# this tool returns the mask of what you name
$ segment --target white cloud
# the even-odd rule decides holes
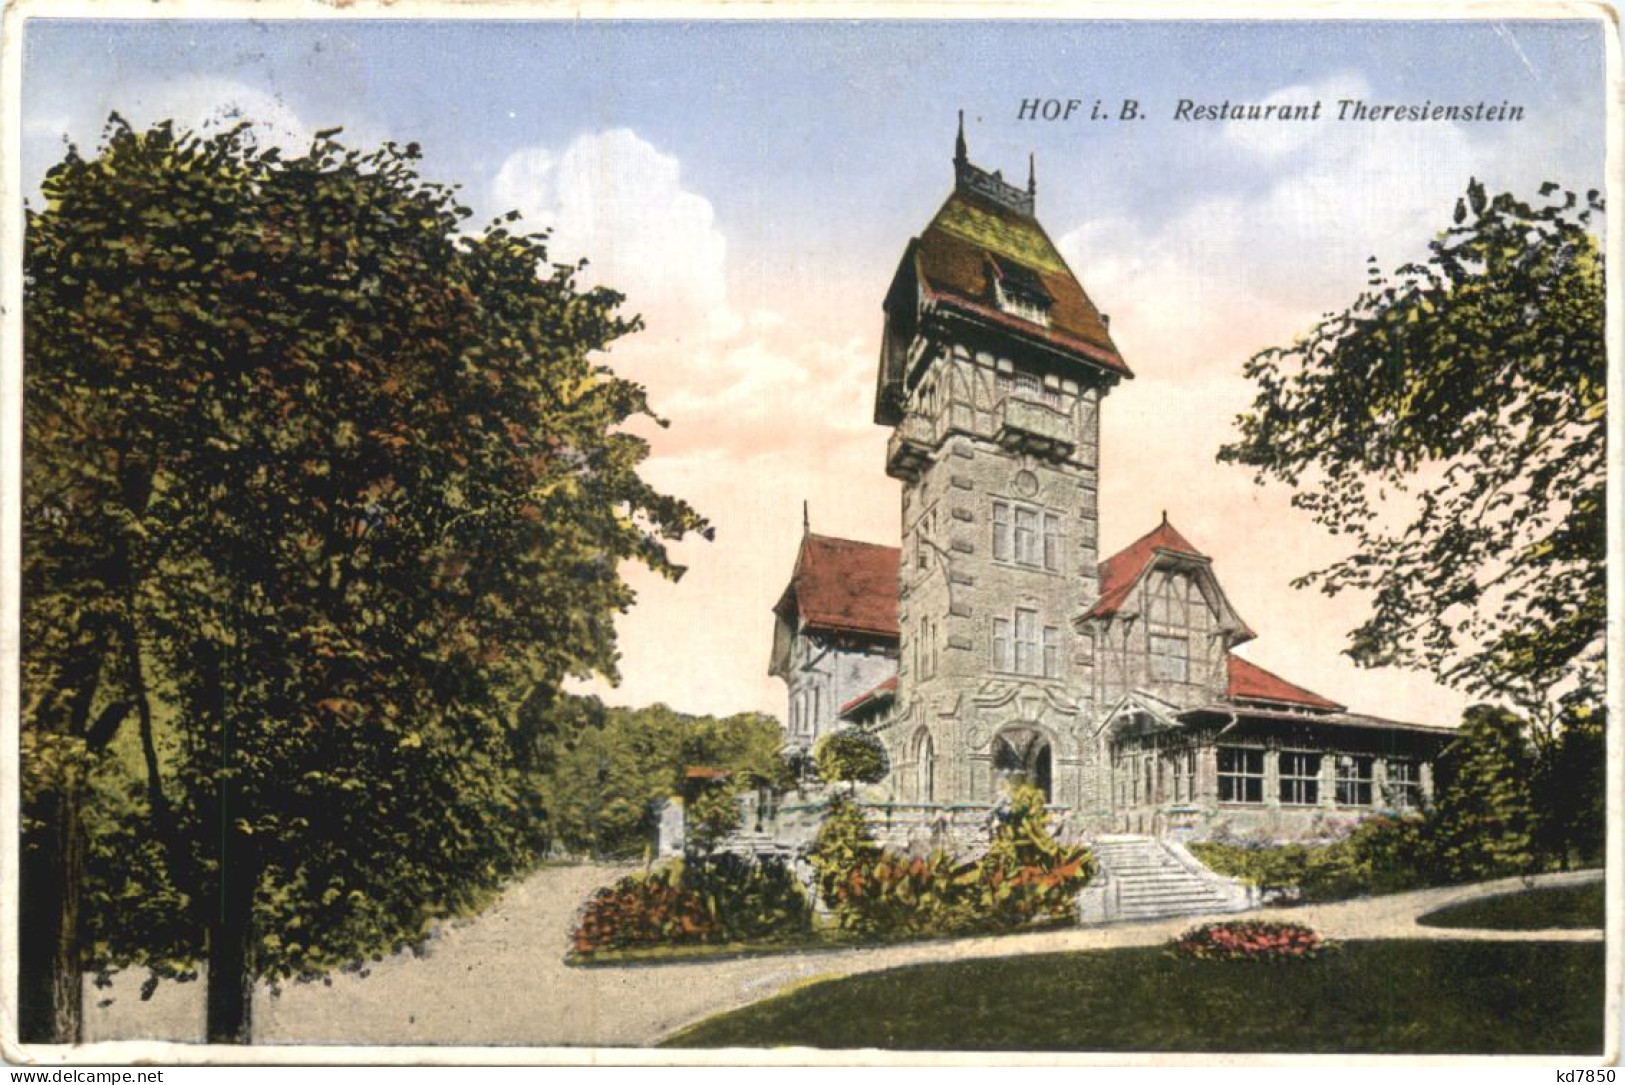
[[[560,155],[536,146],[510,154],[493,181],[494,202],[500,210],[519,210],[527,227],[551,229],[550,255],[559,262],[588,258],[587,281],[610,285],[628,296],[628,308],[643,313],[653,334],[686,338],[733,322],[726,310],[726,243],[709,200],[683,187],[679,162],[626,128],[577,137]]]
[[[1362,75],[1344,71],[1313,84],[1297,84],[1279,89],[1264,97],[1258,105],[1280,107],[1321,104],[1318,120],[1309,121],[1268,119],[1259,121],[1237,120],[1226,122],[1223,134],[1234,143],[1266,158],[1276,158],[1298,150],[1316,140],[1324,138],[1335,114],[1335,101],[1340,98],[1363,98],[1369,94],[1369,85]]]

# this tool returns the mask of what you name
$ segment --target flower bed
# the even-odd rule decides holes
[[[1334,947],[1313,930],[1300,924],[1260,921],[1228,921],[1208,924],[1188,931],[1171,944],[1175,956],[1206,960],[1293,961],[1315,959]]]
[[[792,940],[811,929],[810,903],[796,878],[783,862],[772,859],[753,860],[727,854],[681,860],[648,872],[627,876],[590,897],[573,936],[573,951],[583,959],[599,953],[658,946],[709,945],[750,941]]]

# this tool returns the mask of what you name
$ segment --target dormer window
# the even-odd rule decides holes
[[[1053,301],[1036,272],[1013,262],[989,257],[996,303],[1003,312],[1046,328],[1049,324],[1049,314]]]

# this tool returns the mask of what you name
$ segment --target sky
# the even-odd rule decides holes
[[[607,357],[619,375],[644,383],[669,428],[643,427],[653,446],[644,476],[710,517],[717,537],[676,547],[689,572],[675,585],[629,568],[640,601],[619,623],[622,683],[587,685],[615,704],[667,703],[686,712],[785,711],[784,686],[766,674],[774,605],[792,570],[806,501],[814,531],[896,545],[900,494],[883,470],[886,431],[870,421],[885,290],[903,251],[949,193],[956,112],[963,109],[971,161],[1022,179],[1036,156],[1038,216],[1110,324],[1135,378],[1116,387],[1102,409],[1100,546],[1107,555],[1154,527],[1163,512],[1213,563],[1230,599],[1259,636],[1241,655],[1366,713],[1452,723],[1466,700],[1413,672],[1359,670],[1341,655],[1361,601],[1292,589],[1290,581],[1345,554],[1340,542],[1289,506],[1290,491],[1214,460],[1252,396],[1241,366],[1257,350],[1288,344],[1358,296],[1370,256],[1389,269],[1423,253],[1471,179],[1531,197],[1545,180],[1578,191],[1604,187],[1604,25],[1597,21],[1262,22],[1054,21],[517,21],[511,20],[103,21],[34,18],[24,26],[21,155],[24,194],[37,206],[39,179],[70,142],[91,152],[111,110],[139,125],[169,118],[195,128],[251,120],[261,139],[299,151],[317,130],[341,124],[351,145],[418,141],[427,178],[458,185],[477,225],[511,209],[551,234],[555,259],[589,259],[588,278],[620,289],[647,325]],[[1512,104],[1524,110],[1519,122],[1336,122],[1338,99],[1397,104]],[[1175,121],[1181,98],[1200,104],[1323,101],[1320,122]],[[1023,99],[1082,100],[1072,120],[1022,119]],[[1133,121],[1082,119],[1097,98],[1112,115],[1133,98],[1143,116]]]

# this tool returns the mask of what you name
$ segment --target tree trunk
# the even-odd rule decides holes
[[[208,1043],[247,1045],[252,1042],[252,993],[256,973],[254,948],[253,907],[258,874],[258,859],[252,838],[235,826],[247,813],[234,766],[233,713],[226,694],[224,665],[212,645],[199,652],[204,701],[220,723],[220,749],[211,810],[206,822],[210,830],[209,838],[217,842],[214,894],[207,911],[208,956],[206,1006],[206,1030]]]
[[[210,913],[206,1003],[208,1043],[245,1045],[252,1043],[252,994],[255,976],[252,921],[253,883],[247,863],[234,861],[239,857],[246,858],[246,851],[239,846],[231,864],[223,868],[217,890],[220,898]]]
[[[82,1040],[82,973],[78,941],[79,902],[84,862],[84,842],[81,830],[76,787],[70,782],[40,800],[31,813],[39,828],[24,835],[19,871],[18,1004],[18,1038],[25,1043],[77,1044]]]

